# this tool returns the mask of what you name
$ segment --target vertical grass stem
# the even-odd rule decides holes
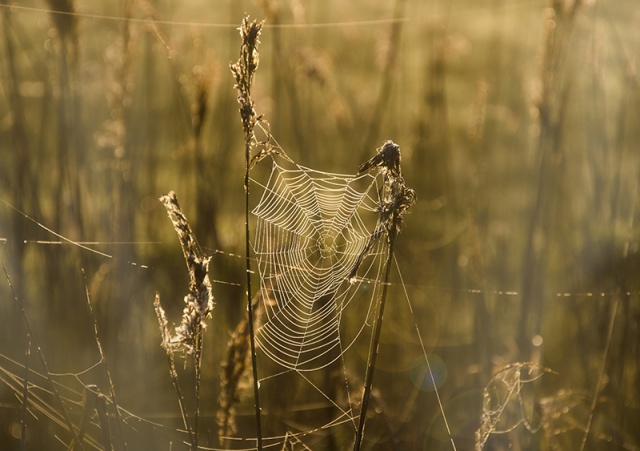
[[[365,382],[359,423],[354,444],[354,451],[360,451],[363,437],[367,411],[372,388],[373,378],[379,347],[379,343],[382,327],[383,317],[387,294],[391,263],[393,256],[394,240],[390,238],[389,251],[386,264],[382,295],[380,301],[374,329],[371,339],[370,349],[365,377]]]
[[[260,34],[263,23],[255,21],[250,22],[249,18],[245,16],[239,29],[241,37],[241,48],[239,60],[230,66],[236,82],[235,87],[238,92],[238,102],[240,106],[240,114],[243,126],[245,149],[245,175],[244,179],[245,201],[245,241],[246,271],[248,327],[251,355],[255,406],[257,449],[262,451],[261,413],[259,395],[259,387],[254,326],[254,315],[252,301],[250,247],[250,232],[249,223],[250,203],[249,174],[251,167],[251,150],[255,140],[254,128],[261,118],[256,114],[251,93],[251,89],[255,73],[259,63],[258,47]]]
[[[401,154],[400,147],[392,141],[386,141],[377,151],[376,155],[361,165],[357,173],[361,174],[376,168],[382,176],[384,184],[381,194],[378,210],[380,216],[375,229],[372,233],[369,244],[365,247],[352,272],[353,277],[364,257],[368,253],[372,244],[383,236],[387,236],[388,251],[382,293],[370,345],[359,424],[354,442],[354,451],[359,451],[363,440],[366,417],[371,391],[377,356],[388,287],[391,264],[393,257],[395,239],[401,228],[404,214],[417,199],[414,190],[406,187],[404,180],[401,174]]]

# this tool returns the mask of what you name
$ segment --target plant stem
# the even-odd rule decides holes
[[[122,426],[123,421],[121,417],[116,396],[115,387],[107,364],[107,360],[99,336],[97,320],[92,306],[84,268],[83,267],[82,274],[84,279],[86,299],[90,316],[93,323],[94,336],[104,370],[106,380],[108,381],[109,387],[109,393],[113,404],[119,437],[124,450],[126,451],[127,447]]]
[[[255,141],[254,128],[260,118],[255,112],[251,95],[251,89],[254,75],[259,63],[257,48],[259,44],[260,31],[263,23],[249,22],[249,16],[244,17],[240,31],[242,41],[239,61],[230,66],[236,82],[235,87],[238,92],[238,102],[240,106],[240,114],[244,132],[245,154],[245,175],[244,179],[245,201],[245,245],[246,267],[246,288],[248,320],[248,329],[251,353],[254,392],[256,423],[257,449],[262,451],[261,414],[259,395],[259,387],[254,327],[254,313],[252,303],[250,245],[249,211],[250,203],[249,174],[251,167],[251,149]]]
[[[198,447],[198,431],[200,407],[200,389],[201,369],[202,345],[203,345],[201,324],[199,322],[198,327],[199,331],[196,335],[195,340],[194,363],[195,375],[195,405],[193,429],[194,447],[194,451],[197,451]]]
[[[254,319],[251,291],[251,271],[250,248],[249,207],[249,182],[251,139],[250,135],[246,135],[245,150],[245,176],[244,180],[245,198],[245,249],[246,257],[247,299],[248,327],[250,342],[255,407],[257,446],[257,450],[262,450],[261,417],[261,413],[259,397],[259,387],[256,351],[254,329]]]
[[[616,298],[611,308],[611,314],[608,329],[606,344],[603,353],[599,376],[596,384],[594,388],[594,392],[589,410],[589,414],[587,422],[581,442],[580,451],[584,451],[585,447],[587,443],[592,424],[599,395],[604,386],[603,382],[605,379],[606,368],[610,350],[613,333],[617,315],[620,299]]]
[[[162,337],[162,346],[164,349],[167,356],[169,367],[169,374],[173,385],[177,395],[179,407],[184,426],[189,436],[189,441],[193,449],[197,449],[194,433],[190,424],[187,412],[186,412],[184,396],[181,389],[172,350],[169,345],[170,339],[170,335],[168,330],[166,317],[160,302],[160,297],[159,293],[156,293],[154,303],[154,307],[159,324]]]
[[[371,340],[368,361],[365,378],[364,390],[361,409],[359,424],[354,443],[354,451],[359,451],[361,447],[363,437],[367,411],[371,392],[373,379],[379,344],[382,326],[385,303],[387,294],[391,264],[393,257],[394,243],[395,233],[389,238],[389,251],[386,263],[385,276],[382,294],[379,305],[379,309]]]
[[[31,341],[31,337],[27,332],[27,346],[25,352],[25,375],[23,387],[22,407],[21,428],[20,451],[24,451],[26,444],[26,434],[27,426],[26,422],[27,418],[28,392],[28,382],[30,367]]]

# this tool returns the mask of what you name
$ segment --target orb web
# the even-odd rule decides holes
[[[297,165],[291,169],[286,169],[274,161],[270,176],[258,205],[252,210],[257,219],[255,241],[252,245],[257,259],[262,291],[270,293],[269,302],[265,302],[265,315],[256,335],[258,346],[269,358],[287,370],[310,371],[322,368],[337,360],[356,338],[358,332],[347,335],[340,329],[345,310],[358,302],[356,296],[359,287],[369,273],[379,270],[378,256],[387,252],[384,240],[372,241],[379,207],[377,178],[368,174],[357,176],[321,172]],[[354,305],[354,309],[369,311],[370,305]],[[350,277],[357,268],[359,277]],[[363,330],[365,319],[358,330]],[[370,277],[377,281],[377,274]]]

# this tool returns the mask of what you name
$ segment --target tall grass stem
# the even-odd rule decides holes
[[[244,136],[245,168],[244,182],[245,200],[245,248],[248,327],[251,355],[255,407],[257,450],[262,450],[261,414],[254,325],[254,314],[252,302],[250,238],[249,216],[250,212],[250,170],[252,166],[251,149],[256,140],[254,129],[256,125],[261,119],[255,112],[251,90],[255,73],[259,64],[258,46],[260,42],[259,38],[263,22],[250,21],[248,16],[245,16],[240,27],[241,43],[240,56],[237,62],[229,66],[236,82],[234,86],[237,90]]]
[[[363,437],[367,411],[372,388],[373,379],[379,344],[382,327],[383,317],[386,300],[391,264],[393,257],[394,243],[394,239],[390,239],[389,248],[389,252],[386,263],[385,274],[382,295],[380,301],[374,329],[371,339],[370,349],[365,378],[365,382],[359,423],[354,443],[354,451],[360,451]]]

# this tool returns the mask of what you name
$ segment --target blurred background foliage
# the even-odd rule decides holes
[[[124,0],[120,1],[0,1],[2,20],[0,54],[0,260],[11,280],[0,283],[0,354],[24,364],[27,333],[12,291],[22,300],[52,373],[70,373],[61,384],[106,383],[97,370],[74,377],[99,361],[85,289],[91,299],[120,404],[142,418],[178,427],[180,422],[152,307],[154,292],[159,291],[172,318],[178,318],[188,281],[178,242],[158,197],[174,189],[201,245],[213,258],[210,271],[217,304],[206,334],[201,429],[214,437],[218,368],[230,332],[245,313],[243,255],[243,140],[229,63],[238,57],[238,26],[244,13],[266,19],[255,89],[256,110],[270,122],[273,135],[292,158],[306,167],[351,174],[388,138],[402,146],[405,179],[419,195],[395,247],[400,274],[393,274],[375,381],[379,403],[367,429],[366,446],[372,449],[451,449],[432,388],[423,382],[422,351],[413,331],[416,324],[441,375],[440,393],[458,449],[471,449],[482,417],[482,390],[495,372],[514,362],[534,362],[555,371],[529,384],[522,410],[506,411],[502,434],[489,436],[487,449],[635,449],[640,446],[640,256],[639,252],[640,90],[637,68],[640,45],[640,5],[634,0],[608,0],[305,2],[295,0],[217,1]],[[7,385],[0,384],[0,442],[2,449],[18,449],[21,405]],[[162,429],[140,421],[136,449],[170,449]],[[29,420],[29,450],[62,433],[44,417]],[[240,435],[251,435],[251,399],[245,399],[239,411]],[[4,375],[24,372],[3,358]],[[414,315],[407,308],[401,281],[405,282]],[[97,251],[71,245],[61,236]]]

